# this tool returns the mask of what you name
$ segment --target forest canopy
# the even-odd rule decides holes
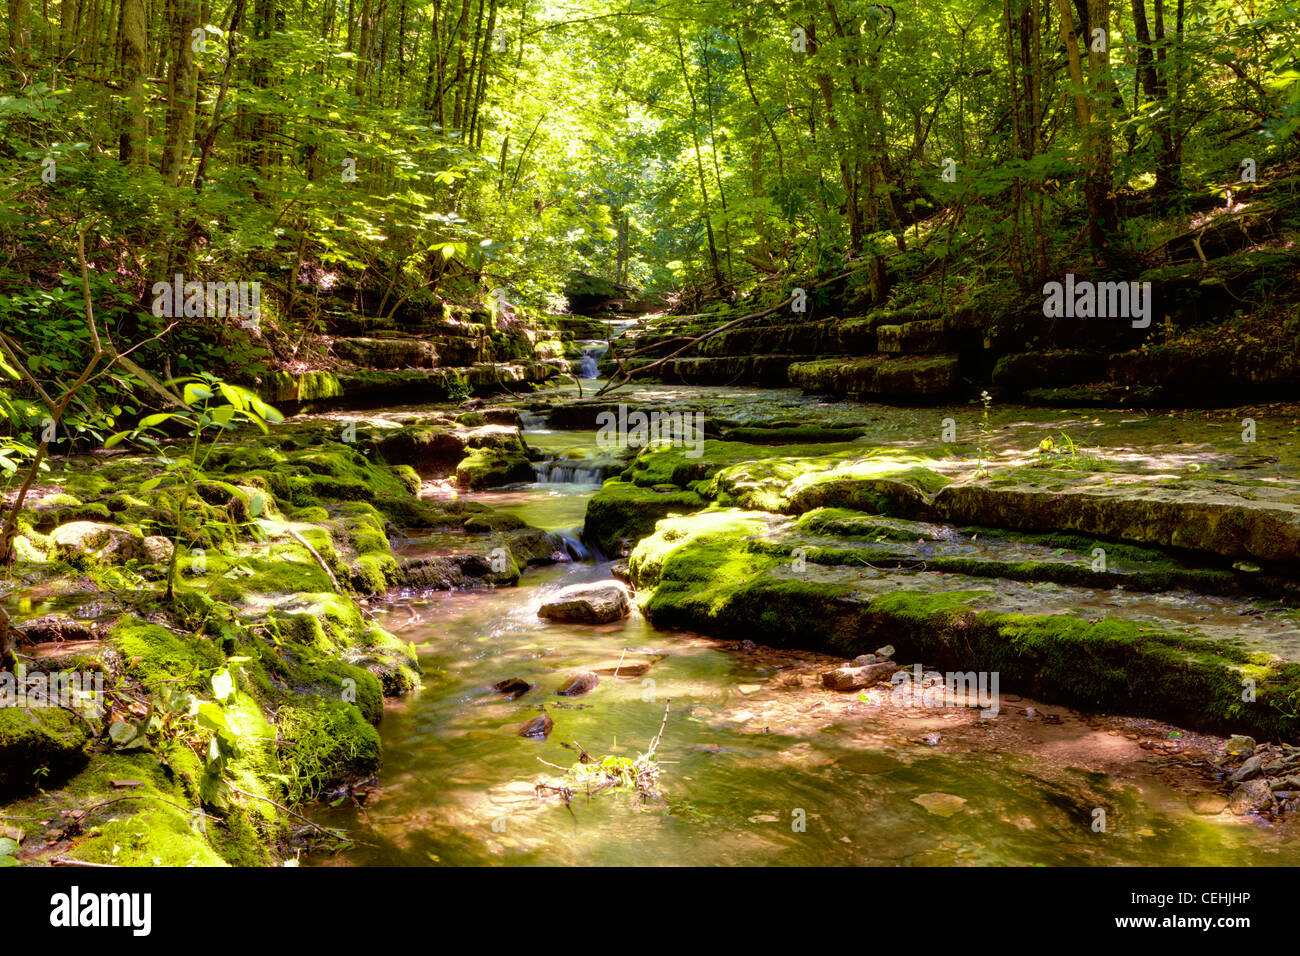
[[[229,0],[7,1],[5,94],[0,97],[0,322],[21,342],[45,341],[57,365],[62,344],[84,346],[75,246],[85,232],[92,298],[124,342],[168,334],[177,347],[147,346],[171,373],[269,361],[311,363],[323,291],[375,288],[375,313],[454,302],[496,309],[509,302],[562,312],[569,294],[588,286],[671,294],[680,305],[781,301],[792,287],[850,271],[848,302],[880,303],[900,277],[924,274],[946,311],[952,290],[968,286],[1036,292],[1062,260],[1131,273],[1167,217],[1210,195],[1216,203],[1292,159],[1300,115],[1300,14],[1293,3],[1228,0],[955,0],[951,2],[531,2],[527,0]],[[262,282],[264,321],[256,336],[213,337],[211,327],[152,315],[152,288],[180,273],[195,280]]]

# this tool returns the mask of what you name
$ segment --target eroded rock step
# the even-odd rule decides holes
[[[960,383],[960,362],[955,354],[887,356],[881,355],[800,362],[789,365],[789,383],[810,392],[852,398],[874,398],[888,401],[944,397],[954,392]]]
[[[843,563],[819,564],[819,552],[808,546],[796,561],[773,545],[801,546],[801,536],[784,536],[792,518],[766,513],[717,509],[666,519],[631,553],[630,572],[637,587],[649,593],[642,610],[656,626],[688,628],[718,635],[744,633],[763,643],[823,650],[850,658],[890,642],[902,657],[959,670],[999,671],[1005,689],[1090,709],[1166,719],[1196,729],[1223,733],[1247,731],[1271,739],[1295,739],[1300,725],[1289,703],[1300,690],[1300,630],[1295,613],[1236,598],[1210,598],[1188,592],[1145,593],[921,570],[904,571]],[[1242,700],[1247,687],[1254,699]]]
[[[328,404],[359,402],[438,402],[446,400],[458,391],[467,389],[476,394],[493,394],[508,391],[510,387],[542,383],[555,376],[560,370],[555,362],[521,361],[508,363],[483,363],[461,367],[377,368],[342,369],[335,372],[314,372],[297,375],[282,373],[275,377],[267,391],[270,400],[281,402],[314,402]]]

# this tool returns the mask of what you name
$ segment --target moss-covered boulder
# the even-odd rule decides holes
[[[75,521],[55,527],[50,533],[49,537],[59,557],[67,560],[89,558],[104,564],[120,564],[145,557],[144,537],[112,524],[88,521]]]
[[[707,506],[705,499],[695,492],[678,488],[647,488],[619,479],[609,479],[588,503],[583,530],[583,541],[608,556],[615,557],[627,555],[636,542],[652,532],[657,521],[671,514],[682,514],[696,511]]]
[[[515,483],[532,481],[535,474],[527,448],[517,428],[498,425],[485,425],[474,429],[467,434],[464,441],[470,453],[456,466],[456,481],[460,487],[471,490],[480,490]]]
[[[374,440],[373,445],[381,456],[391,464],[408,464],[424,474],[449,474],[464,456],[466,444],[464,436],[453,428],[433,422],[406,425],[396,429],[387,430]]]
[[[20,707],[0,705],[0,798],[7,799],[21,793],[59,785],[85,765],[87,758],[86,750],[92,735],[85,720],[66,710],[55,707]],[[6,682],[13,680],[13,674],[0,674],[0,701],[6,697]]]

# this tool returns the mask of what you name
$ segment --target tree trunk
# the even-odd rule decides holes
[[[144,0],[123,0],[120,34],[122,69],[122,87],[126,95],[127,103],[120,131],[119,157],[122,162],[140,166],[147,162],[147,127],[145,109],[145,57],[147,38]]]
[[[691,106],[690,120],[691,136],[694,148],[702,207],[702,218],[706,231],[710,264],[715,283],[720,288],[724,285],[711,218],[711,213],[701,147],[699,141],[697,123],[698,110],[696,97],[690,81],[681,40],[680,33],[675,36],[683,80]]]
[[[184,149],[193,137],[196,105],[196,72],[192,32],[198,28],[199,12],[199,0],[177,0],[175,44],[172,50],[166,137],[159,169],[164,182],[174,186],[179,183]]]

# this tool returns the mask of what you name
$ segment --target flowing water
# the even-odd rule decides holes
[[[1035,705],[1054,719],[1050,726],[1015,696],[1005,695],[999,717],[982,721],[974,710],[879,707],[820,689],[815,677],[830,659],[652,629],[640,616],[598,627],[547,622],[535,613],[546,594],[571,583],[608,579],[609,564],[576,562],[528,572],[516,589],[406,595],[383,609],[381,623],[416,645],[425,671],[422,692],[391,704],[381,726],[385,757],[378,787],[363,800],[320,809],[316,821],[348,830],[356,842],[349,850],[311,858],[315,865],[916,865],[939,864],[1094,865],[1294,865],[1300,862],[1295,826],[1213,812],[1215,784],[1137,747],[1132,723]],[[573,742],[595,756],[642,754],[661,727],[662,802],[641,804],[628,794],[576,795],[571,804],[535,795],[534,784],[577,762]],[[545,528],[568,529],[580,524],[590,485],[539,485],[480,496]],[[604,675],[592,693],[572,700],[554,691],[575,669],[612,669],[621,662],[651,666],[635,676]],[[555,726],[545,742],[519,737],[517,728],[544,710]],[[491,685],[515,677],[534,685],[518,700],[503,699]],[[1094,831],[1097,807],[1106,810],[1106,830]],[[1168,730],[1145,721],[1146,734]]]

